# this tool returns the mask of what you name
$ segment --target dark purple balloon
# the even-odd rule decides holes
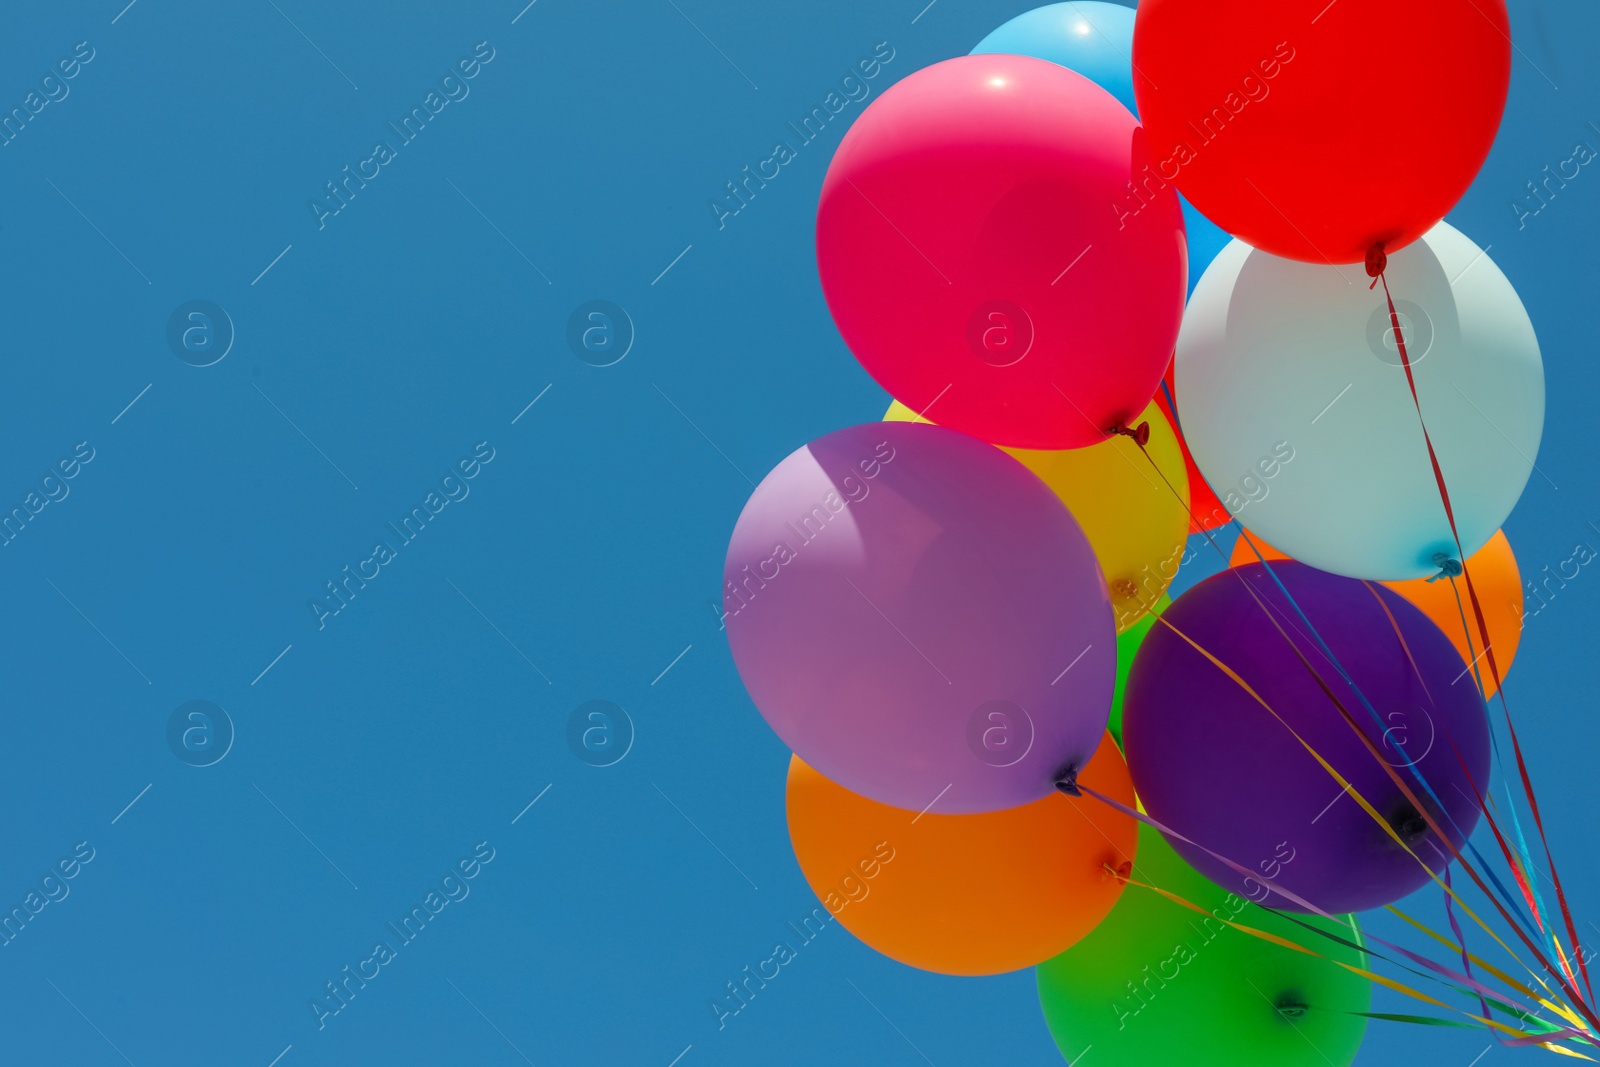
[[[1477,794],[1487,788],[1490,742],[1486,710],[1463,660],[1443,633],[1415,607],[1382,585],[1325,573],[1296,562],[1274,562],[1272,569],[1378,714],[1376,719],[1328,660],[1262,563],[1250,564],[1212,576],[1177,599],[1161,617],[1240,676],[1282,718],[1283,724],[1175,631],[1158,621],[1139,648],[1126,688],[1124,741],[1135,788],[1151,818],[1333,914],[1383,906],[1425,885],[1429,875],[1352,799],[1291,734],[1287,724],[1346,779],[1436,872],[1448,862],[1449,853],[1275,627],[1269,610],[1380,753],[1458,846],[1478,820]],[[1305,910],[1190,844],[1170,841],[1188,862],[1222,887],[1271,907]]]

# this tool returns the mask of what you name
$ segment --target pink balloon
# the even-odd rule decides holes
[[[1115,676],[1116,632],[1105,582],[1086,538],[1054,493],[1012,457],[964,434],[919,423],[874,423],[835,431],[790,454],[756,488],[735,526],[725,565],[724,605],[730,646],[745,686],[768,723],[800,758],[839,785],[885,804],[951,814],[1000,810],[1044,798],[1064,773],[1082,767],[1093,755],[1105,727]]]
[[[874,101],[845,135],[825,177],[817,215],[817,254],[824,293],[840,332],[859,361],[896,399],[931,419],[997,444],[1035,449],[1079,447],[1102,441],[1107,431],[1136,417],[1151,400],[1174,348],[1186,291],[1186,242],[1177,194],[1157,173],[1141,126],[1117,99],[1081,75],[1041,59],[999,54],[955,58],[913,73]]]

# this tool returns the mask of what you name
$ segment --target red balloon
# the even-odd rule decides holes
[[[1487,156],[1500,122],[1509,84],[1511,52],[1507,11],[1501,0],[1146,0],[1138,6],[1133,47],[1136,98],[1156,159],[1149,180],[1173,182],[1205,216],[1247,243],[1278,256],[1319,263],[1361,263],[1375,244],[1391,253],[1425,234],[1461,198]]]
[[[824,293],[842,336],[868,372],[899,401],[943,425],[1010,448],[1059,449],[1094,444],[1141,413],[1155,392],[1177,336],[1186,287],[1186,246],[1179,204],[1171,187],[1150,192],[1150,207],[1134,215],[1114,209],[1135,179],[1156,162],[1135,119],[1114,97],[1076,72],[1035,58],[996,54],[955,58],[921,70],[895,85],[870,105],[841,141],[824,182],[817,218],[817,255]]]
[[[1188,477],[1190,493],[1190,510],[1189,533],[1194,534],[1219,528],[1231,521],[1231,516],[1207,482],[1195,462],[1181,431],[1181,415],[1175,413],[1168,398],[1177,399],[1173,368],[1170,364],[1163,380],[1163,386],[1155,395],[1155,402],[1176,431]]]

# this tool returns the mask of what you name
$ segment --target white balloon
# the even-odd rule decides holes
[[[1235,240],[1209,266],[1190,299],[1176,350],[1176,394],[1183,433],[1200,470],[1234,518],[1280,550],[1319,569],[1355,577],[1393,581],[1438,573],[1436,554],[1458,557],[1394,336],[1381,284],[1373,291],[1362,267],[1316,265],[1278,258]],[[1454,509],[1462,552],[1470,555],[1487,542],[1514,507],[1533,469],[1544,418],[1544,379],[1538,342],[1522,302],[1498,266],[1470,240],[1442,221],[1422,238],[1388,257],[1386,276],[1395,301],[1420,403]]]

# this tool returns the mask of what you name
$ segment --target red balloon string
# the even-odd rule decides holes
[[[1457,848],[1429,810],[1415,794],[1410,785],[1382,755],[1377,746],[1368,735],[1360,726],[1353,714],[1338,697],[1328,683],[1284,628],[1282,624],[1256,591],[1241,575],[1239,579],[1253,599],[1289,646],[1291,650],[1319,688],[1340,713],[1343,718],[1372,756],[1385,770],[1387,775],[1436,836],[1440,838],[1450,850],[1452,855],[1473,877],[1477,882],[1480,888],[1493,900],[1493,896]],[[1247,684],[1223,664],[1215,660],[1203,649],[1196,645],[1196,649],[1214,661],[1239,684],[1254,696]],[[1172,491],[1181,501],[1181,496],[1172,485],[1146,450],[1141,449],[1147,460]],[[1226,559],[1227,555],[1216,545],[1214,540],[1209,533],[1205,533],[1207,539],[1222,558]],[[1177,632],[1165,619],[1159,619],[1170,629]],[[1352,688],[1356,688],[1353,680],[1346,678]],[[1537,951],[1530,942],[1529,950]],[[1262,565],[1270,567],[1263,559]],[[1192,640],[1184,637],[1192,645]],[[1358,697],[1361,694],[1357,688]],[[1316,755],[1313,749],[1311,754]],[[1418,863],[1422,862],[1418,857]]]
[[[1434,819],[1427,807],[1415,797],[1409,786],[1392,766],[1382,756],[1364,730],[1361,729],[1354,716],[1338,698],[1298,646],[1283,629],[1274,615],[1249,586],[1249,583],[1245,583],[1253,597],[1287,642],[1292,650],[1339,712],[1346,722],[1355,732],[1373,757],[1383,766],[1391,779],[1435,834],[1449,849],[1453,858],[1458,862],[1474,882],[1511,926],[1519,938],[1543,968],[1550,973],[1571,997],[1580,1012],[1591,1024],[1600,1030],[1600,1018],[1593,1012],[1577,987],[1576,981],[1563,975],[1551,961],[1547,959],[1544,953],[1490,889],[1481,875],[1477,872]],[[1173,493],[1182,503],[1182,497],[1146,450],[1140,449],[1147,460]],[[1202,531],[1208,542],[1223,560],[1227,558],[1227,554],[1223,552],[1209,532]],[[1475,921],[1498,942],[1500,939],[1475,915],[1469,910]],[[1465,908],[1465,903],[1449,888],[1445,887],[1446,893],[1452,896]],[[1233,863],[1224,857],[1216,857],[1231,867]],[[1413,853],[1413,857],[1422,863],[1421,859]],[[1437,876],[1433,875],[1435,881],[1439,882]],[[1271,566],[1262,560],[1264,566]],[[1245,535],[1241,527],[1241,537]],[[1500,942],[1510,952],[1509,947]],[[1527,782],[1526,773],[1523,780]],[[1380,267],[1383,261],[1379,259]],[[1183,505],[1188,508],[1186,501]],[[1258,550],[1257,557],[1261,558]],[[1313,750],[1312,755],[1317,756]],[[1244,684],[1240,678],[1240,684]]]
[[[1387,257],[1380,244],[1368,251],[1366,268],[1375,283],[1382,282],[1397,349],[1424,437],[1437,487],[1456,545],[1485,656],[1495,683],[1515,755],[1520,778],[1551,870],[1551,878],[1571,943],[1590,999],[1594,997],[1585,957],[1549,844],[1533,786],[1510,712],[1481,604],[1466,559],[1446,482],[1420,406],[1420,401],[1399,318],[1386,278]],[[1570,966],[1562,957],[1562,968],[1569,980],[1573,980]]]
[[[1544,929],[1535,898],[1516,853],[1510,848],[1497,825],[1493,811],[1489,807],[1483,794],[1478,788],[1475,778],[1456,746],[1453,738],[1446,734],[1468,781],[1473,786],[1478,808],[1500,845],[1503,857],[1512,871],[1522,895],[1536,922]],[[1427,695],[1427,687],[1403,633],[1388,606],[1379,595],[1372,582],[1364,579],[1363,583],[1383,610],[1394,634],[1412,667],[1414,675]]]
[[[1531,883],[1531,861],[1513,810],[1511,811],[1512,825],[1517,832],[1519,847],[1515,852],[1500,838],[1501,849],[1534,919],[1539,925],[1541,931],[1547,933]],[[1468,652],[1474,651],[1476,646],[1472,633],[1472,628],[1467,620],[1459,588],[1451,576],[1451,587],[1458,609],[1458,616],[1468,643]],[[1500,835],[1492,809],[1480,791],[1478,798],[1479,807],[1499,839]],[[1482,693],[1489,688],[1476,664],[1483,654],[1477,653],[1472,656],[1471,667],[1475,681]],[[1459,568],[1461,564],[1451,561]]]
[[[1353,714],[1338,697],[1328,683],[1284,628],[1282,624],[1254,588],[1242,576],[1237,576],[1252,598],[1285,641],[1315,683],[1340,713],[1345,722],[1354,732],[1363,745],[1384,770],[1393,783],[1436,836],[1440,838],[1450,850],[1452,855],[1475,880],[1481,889],[1493,900],[1493,896],[1436,820],[1425,804],[1415,795],[1410,785],[1382,755],[1377,746],[1359,724]],[[1229,668],[1215,659],[1203,649],[1196,645],[1196,649],[1214,662],[1256,699],[1260,700],[1243,680]],[[1141,449],[1145,457],[1174,494],[1181,500],[1181,496],[1149,454],[1147,450]],[[1205,533],[1207,539],[1222,558],[1227,558],[1209,533]],[[1176,628],[1164,619],[1158,619],[1176,633]],[[1180,633],[1179,636],[1192,645],[1193,641]],[[1353,680],[1346,678],[1352,688],[1356,688]],[[1537,953],[1537,949],[1529,942],[1529,949]],[[1320,762],[1321,757],[1307,747]],[[1413,852],[1413,858],[1417,858],[1419,863],[1423,862]],[[1269,566],[1262,560],[1264,566]]]
[[[1449,848],[1451,855],[1469,875],[1478,887],[1508,921],[1532,954],[1545,969],[1557,978],[1558,982],[1573,999],[1579,1010],[1596,1026],[1600,1025],[1588,1008],[1581,994],[1576,987],[1576,983],[1562,978],[1540,949],[1528,936],[1491,892],[1483,879],[1444,832],[1428,810],[1412,792],[1408,785],[1389,762],[1384,759],[1371,739],[1356,721],[1354,716],[1337,698],[1297,646],[1290,640],[1291,648],[1338,710],[1345,722],[1349,725],[1371,754],[1386,770],[1387,774],[1438,838]],[[1279,717],[1276,712],[1259,697],[1237,673],[1179,631],[1165,618],[1160,617],[1159,621],[1215,664],[1266,708],[1268,712],[1296,738],[1309,753],[1343,784],[1348,786],[1313,748]],[[1439,878],[1396,833],[1392,827],[1378,816],[1371,806],[1357,791],[1350,789],[1351,794],[1357,801],[1419,864],[1423,865],[1435,882],[1470,915],[1492,937],[1500,941],[1466,905],[1450,886]],[[1276,885],[1255,876],[1259,881],[1278,892]],[[1433,969],[1439,966],[1418,957],[1419,961]],[[1218,856],[1226,864],[1233,866],[1232,862]],[[1394,946],[1399,950],[1411,956],[1408,950]],[[1266,605],[1256,598],[1266,612]],[[1465,952],[1465,946],[1463,942],[1459,947]],[[1282,635],[1289,641],[1287,634]]]

